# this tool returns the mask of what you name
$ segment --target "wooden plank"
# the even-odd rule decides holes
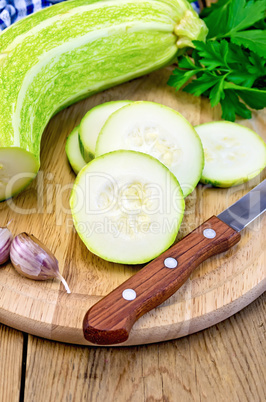
[[[266,386],[265,381],[265,330],[266,298],[264,294],[249,306],[234,316],[202,332],[177,340],[151,345],[113,348],[89,347],[66,345],[30,336],[29,340],[25,390],[25,402],[35,401],[44,402],[52,400],[65,401],[116,402],[179,401],[240,401],[265,401]]]
[[[90,253],[75,232],[69,207],[69,196],[75,177],[68,164],[64,150],[66,137],[89,109],[105,101],[126,99],[155,101],[178,110],[194,125],[221,118],[221,111],[219,107],[212,109],[208,100],[195,97],[182,91],[177,92],[166,84],[172,68],[166,68],[154,73],[108,90],[76,104],[56,115],[48,125],[43,138],[41,159],[42,167],[35,181],[17,197],[0,205],[3,225],[12,220],[10,227],[14,235],[25,231],[34,235],[50,248],[59,261],[60,271],[68,282],[72,293],[68,296],[59,280],[38,282],[22,277],[8,264],[0,269],[0,322],[29,333],[51,339],[80,344],[88,344],[83,337],[82,324],[83,318],[87,310],[100,299],[135,273],[140,267],[109,263]],[[177,338],[203,329],[230,316],[251,302],[265,290],[265,259],[266,213],[263,218],[257,221],[242,233],[242,240],[230,250],[205,262],[193,273],[188,281],[169,299],[160,306],[142,317],[133,327],[127,344],[141,344]],[[246,184],[229,189],[216,189],[209,186],[199,184],[196,189],[186,200],[185,214],[178,236],[178,241],[211,216],[217,214],[234,202],[266,177],[266,168],[261,174]],[[254,129],[266,140],[266,112],[253,112],[253,119],[246,121],[238,120],[238,122]]]
[[[236,231],[220,220],[215,216],[213,216],[170,249],[165,252],[143,268],[111,293],[101,300],[89,310],[85,317],[83,326],[85,338],[96,344],[103,345],[109,345],[122,342],[128,339],[130,330],[137,319],[152,309],[160,305],[178,290],[190,277],[199,264],[208,258],[222,251],[226,251],[240,241],[241,237],[240,233]],[[125,289],[134,289],[138,297],[129,304],[121,295]],[[164,266],[165,259],[171,257],[178,261],[178,276],[175,271]],[[216,233],[216,237],[211,241],[203,236],[204,230],[211,228]],[[154,279],[156,276],[156,283]]]
[[[0,325],[0,401],[7,402],[19,402],[20,393],[22,368],[23,344],[23,335],[22,333],[1,324]]]

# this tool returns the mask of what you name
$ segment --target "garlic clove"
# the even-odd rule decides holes
[[[8,261],[10,254],[10,249],[13,237],[9,229],[7,228],[0,228],[0,265],[1,265]]]
[[[14,238],[11,245],[10,256],[11,261],[15,269],[22,275],[28,278],[36,280],[45,280],[55,278],[60,279],[64,285],[67,293],[71,293],[69,288],[65,280],[59,272],[58,261],[48,248],[34,236],[26,233],[21,233]]]

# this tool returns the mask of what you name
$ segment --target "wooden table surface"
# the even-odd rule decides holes
[[[0,324],[0,402],[24,401],[29,402],[77,402],[81,401],[98,402],[152,402],[165,401],[169,402],[198,401],[205,400],[209,402],[220,401],[232,402],[236,401],[261,402],[266,400],[266,392],[265,319],[266,307],[264,294],[243,310],[230,318],[201,332],[180,339],[154,344],[139,346],[108,348],[70,345],[42,339],[10,328]],[[220,114],[219,110],[214,110],[215,120],[219,119]],[[69,111],[63,111],[59,118]]]
[[[114,402],[203,401],[241,401],[256,402],[265,401],[266,396],[265,377],[265,332],[266,298],[264,294],[243,310],[230,318],[202,332],[172,341],[142,346],[107,348],[76,346],[49,341],[22,333],[0,324],[0,402],[22,401],[31,402],[66,401]]]
[[[258,402],[266,400],[265,331],[266,299],[265,293],[250,305],[230,318],[204,331],[179,339],[151,345],[111,348],[76,346],[46,340],[20,332],[0,324],[0,402],[9,402],[18,401],[35,402],[62,401],[66,402],[87,401],[125,402],[192,401],[239,401]]]

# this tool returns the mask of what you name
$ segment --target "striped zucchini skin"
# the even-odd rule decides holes
[[[38,12],[20,21],[4,31],[0,36],[0,165],[0,185],[1,173],[5,172],[5,182],[12,176],[5,168],[5,160],[2,156],[8,147],[20,149],[32,159],[31,167],[17,167],[17,171],[32,171],[33,176],[37,173],[40,163],[40,145],[42,133],[50,118],[60,110],[77,101],[107,88],[147,73],[171,63],[175,57],[179,47],[185,46],[195,39],[203,39],[206,35],[206,27],[185,0],[70,0]],[[0,188],[0,200],[7,197]],[[190,27],[191,23],[195,28],[193,33]],[[11,189],[9,196],[14,195]]]

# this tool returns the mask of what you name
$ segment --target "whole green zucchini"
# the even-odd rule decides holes
[[[179,49],[191,45],[192,40],[204,40],[207,32],[206,27],[186,0],[69,0],[38,12],[20,21],[4,31],[0,36],[0,200],[6,199],[21,191],[37,174],[40,164],[40,145],[42,133],[50,118],[60,110],[81,99],[107,88],[155,70],[172,62]]]

